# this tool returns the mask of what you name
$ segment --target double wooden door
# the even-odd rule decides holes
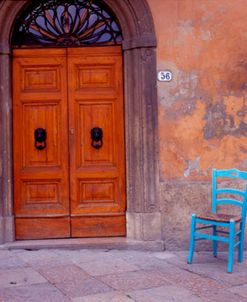
[[[112,236],[125,236],[125,172],[122,64],[121,48],[117,46],[108,47],[53,49],[21,49],[13,51],[13,111],[14,119],[13,126],[14,140],[14,199],[16,238],[23,239]]]

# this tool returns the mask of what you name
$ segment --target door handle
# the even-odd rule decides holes
[[[103,143],[103,131],[102,129],[98,127],[95,127],[91,129],[91,146],[96,149],[98,149],[102,147]]]
[[[42,150],[46,148],[46,142],[47,134],[46,129],[42,128],[36,128],[34,132],[34,134],[35,144],[34,144],[36,149],[38,150]]]

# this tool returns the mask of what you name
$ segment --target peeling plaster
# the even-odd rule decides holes
[[[201,39],[204,41],[208,41],[212,40],[212,34],[210,30],[205,30],[201,29],[200,35],[201,33]]]
[[[155,0],[150,0],[153,4],[153,9],[160,18],[155,19],[159,42],[157,53],[159,70],[170,69],[173,73],[173,80],[168,83],[157,83],[159,100],[160,167],[161,180],[204,180],[209,178],[212,167],[222,168],[235,166],[240,168],[247,155],[247,61],[246,56],[247,38],[247,21],[244,10],[245,0],[239,0],[242,4],[237,4],[233,1],[210,1],[204,0],[182,1],[178,0],[168,1],[161,1],[158,9]],[[163,15],[167,17],[169,26],[163,27]]]
[[[235,113],[237,114],[227,112],[226,105],[223,100],[222,102],[218,102],[214,104],[210,104],[206,109],[206,113],[204,119],[207,121],[203,130],[204,134],[204,138],[208,140],[213,138],[217,138],[222,139],[224,136],[229,135],[240,137],[242,136],[247,137],[247,124],[245,121],[245,116],[247,116],[247,109],[244,101],[242,108]],[[239,121],[236,120],[238,116]]]
[[[192,37],[196,36],[195,35],[195,27],[193,26],[193,22],[190,20],[183,20],[178,22],[178,33],[176,41],[173,43],[178,46],[186,42],[187,38],[191,36]]]
[[[245,159],[244,159],[242,164],[244,168],[245,166],[247,169],[247,158]]]
[[[199,86],[199,75],[197,71],[186,72],[178,69],[174,63],[170,62],[163,62],[162,66],[166,66],[166,69],[172,70],[173,74],[173,78],[172,82],[168,83],[164,86],[164,83],[158,83],[158,91],[159,99],[161,106],[165,107],[166,111],[166,119],[176,119],[182,116],[186,115],[190,115],[194,112],[196,105],[196,100],[201,99],[207,99],[206,93],[202,91]]]
[[[192,171],[194,171],[199,172],[199,168],[200,160],[201,159],[200,156],[199,157],[198,155],[194,161],[190,161],[190,159],[188,163],[188,167],[184,172],[184,177],[188,177]]]

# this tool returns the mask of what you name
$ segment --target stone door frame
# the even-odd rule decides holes
[[[104,0],[119,20],[123,35],[124,81],[126,159],[127,201],[127,238],[139,240],[161,240],[161,221],[158,186],[159,179],[158,164],[158,112],[156,78],[156,40],[152,16],[146,0]],[[21,0],[17,1],[7,0],[2,0],[0,4],[0,130],[0,243],[15,241],[14,230],[13,202],[12,123],[12,65],[10,40],[14,22],[19,13],[29,4],[31,0]]]

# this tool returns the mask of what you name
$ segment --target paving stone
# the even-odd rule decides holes
[[[186,288],[190,290],[194,293],[198,295],[201,293],[206,293],[214,288],[217,291],[224,289],[227,287],[219,280],[219,281],[204,277],[190,272],[177,267],[174,265],[167,265],[165,269],[162,267],[159,269],[164,275],[168,280],[177,286],[180,286]]]
[[[27,267],[27,263],[25,262],[16,255],[12,255],[8,257],[0,257],[0,268],[3,269],[20,268],[22,268]]]
[[[227,272],[227,268],[226,263],[218,262],[220,263],[211,263],[195,264],[193,263],[189,265],[186,268],[187,270],[201,275],[206,276],[212,277],[217,275],[218,274],[226,274]]]
[[[160,252],[160,253],[137,251],[110,251],[113,255],[123,259],[128,262],[136,266],[140,269],[155,269],[161,266],[165,266],[167,263],[167,259],[173,255],[172,253],[168,252]]]
[[[171,301],[178,302],[183,302],[187,301],[194,302],[200,302],[205,301],[202,299],[194,295],[189,291],[183,288],[179,288],[175,286],[169,285],[168,285],[160,287],[147,289],[135,291],[128,293],[129,296],[135,300],[133,301],[142,302],[173,302]]]
[[[11,287],[21,286],[31,284],[42,283],[46,283],[47,281],[46,279],[42,277],[39,273],[30,268],[18,268],[20,269],[15,269],[1,270],[0,273],[0,288]]]
[[[123,259],[129,263],[134,265],[140,269],[148,269],[150,270],[158,268],[161,266],[166,266],[167,262],[162,259],[158,259],[160,258],[154,256],[154,254],[149,252],[150,253],[138,252],[133,251],[129,252],[128,250],[128,253],[114,253],[114,257],[115,255],[119,258]]]
[[[186,269],[188,270],[199,275],[213,279],[222,281],[224,283],[228,283],[231,285],[237,285],[245,283],[247,283],[246,276],[246,268],[245,268],[239,264],[235,264],[233,268],[233,273],[227,273],[227,268],[226,263],[219,263],[217,264],[213,263],[210,263],[206,264],[192,264]]]
[[[32,301],[49,301],[58,302],[69,301],[126,302],[131,301],[144,302],[163,301],[175,301],[232,302],[242,302],[247,301],[247,260],[240,264],[235,262],[232,274],[226,273],[227,253],[220,253],[217,258],[212,257],[211,253],[203,252],[196,253],[193,264],[187,265],[187,251],[181,252],[150,252],[138,251],[97,249],[93,250],[67,250],[54,249],[41,251],[18,250],[8,251],[0,250],[0,301]],[[180,294],[184,299],[180,300]]]
[[[169,260],[173,258],[177,258],[177,256],[173,253],[168,252],[164,251],[165,252],[157,252],[152,254],[152,256],[153,256],[159,259],[165,260]]]
[[[113,254],[109,253],[109,250],[91,250],[85,249],[87,250],[60,250],[62,251],[56,250],[56,254],[64,257],[70,261],[76,264],[79,263],[96,261],[100,259],[102,262],[108,259],[111,259]]]
[[[227,290],[223,290],[215,291],[213,287],[211,290],[209,290],[206,294],[205,292],[200,295],[200,297],[204,299],[207,302],[246,302],[246,298],[244,298]]]
[[[71,301],[68,297],[64,296],[60,291],[51,285],[47,283],[45,284],[39,284],[10,288],[0,289],[0,301],[9,302],[63,302],[67,302]]]
[[[134,271],[138,270],[138,267],[125,261],[125,260],[113,257],[109,258],[111,259],[106,259],[103,261],[99,259],[95,261],[79,263],[78,266],[79,266],[89,274],[93,276],[97,276],[116,273],[132,271]]]
[[[23,251],[18,253],[18,257],[22,259],[25,262],[33,267],[37,268],[40,267],[50,267],[62,265],[71,264],[72,262],[68,259],[61,256],[59,258],[55,251],[45,250],[40,250],[38,251]]]
[[[94,278],[89,278],[85,280],[76,279],[68,281],[61,283],[55,283],[55,286],[60,290],[67,296],[72,297],[72,298],[85,296],[90,295],[112,291],[112,288],[111,288],[102,282]]]
[[[128,291],[136,289],[155,287],[162,285],[170,284],[169,283],[165,277],[163,275],[156,271],[146,270],[148,271],[141,270],[140,271],[115,274],[102,276],[103,277],[97,277],[103,282],[108,285],[117,290],[124,291]]]
[[[243,284],[245,285],[235,286],[231,288],[230,287],[230,291],[239,295],[243,297],[247,298],[247,284]]]
[[[230,275],[230,273],[219,273],[221,272],[215,274],[215,279],[217,279],[222,280],[222,281],[225,285],[229,287],[234,286],[240,285],[247,284],[247,272],[237,272],[233,271]],[[234,271],[234,268],[233,269]]]
[[[227,266],[228,254],[227,252],[218,252],[217,258],[212,255],[212,251],[207,252],[203,251],[200,252],[196,252],[194,253],[193,262],[191,263],[196,264],[220,263],[225,264],[225,268]],[[186,264],[187,262],[188,252],[186,251],[183,251],[179,252],[174,252],[174,256],[175,255],[180,259],[174,259],[174,263],[179,264],[179,263],[183,263]],[[237,259],[238,255],[237,254],[237,250],[235,250],[234,257],[235,264],[238,264]],[[170,262],[173,260],[172,258],[168,261]],[[247,267],[247,260],[246,262],[245,261]]]
[[[225,268],[227,264],[224,258],[222,258],[222,256],[218,257],[219,258],[213,257],[212,253],[207,252],[195,252],[194,255],[192,264],[188,264],[187,262],[188,252],[175,252],[174,255],[176,257],[172,257],[166,260],[168,263],[173,264],[182,268],[189,269],[192,265],[199,264],[201,265],[206,264],[214,264],[225,265]]]
[[[127,260],[131,259],[148,258],[154,253],[152,252],[145,251],[127,250],[109,250],[105,252],[115,257],[118,257]]]
[[[243,301],[241,297],[232,293],[227,291],[228,287],[224,282],[222,278],[217,278],[213,279],[211,275],[207,277],[184,270],[173,265],[169,267],[167,265],[166,270],[161,269],[169,281],[173,282],[176,286],[183,287],[190,291],[201,298],[209,302],[234,301]],[[233,275],[225,272],[221,276],[225,277]],[[202,265],[197,265],[201,268],[201,273],[204,273]],[[245,279],[247,275],[245,272]],[[222,267],[220,267],[220,268],[222,272]],[[217,268],[217,266],[214,267]]]
[[[72,264],[70,265],[64,265],[53,267],[47,267],[39,268],[38,270],[40,274],[53,284],[69,282],[74,280],[78,280],[82,281],[88,279],[90,276],[80,268]]]
[[[43,259],[41,260],[51,258],[55,259],[57,256],[55,250],[48,250],[45,249],[41,250],[19,250],[17,253],[19,257],[23,258],[23,260],[28,260],[26,261],[31,262],[32,260]]]
[[[0,250],[0,259],[4,258],[5,259],[9,257],[12,257],[13,256],[13,252],[12,251],[4,250]]]
[[[147,270],[145,269],[152,270],[157,270],[161,268],[163,268],[165,270],[168,265],[169,267],[169,263],[168,262],[161,259],[159,259],[155,257],[150,257],[148,258],[136,259],[135,264],[135,265],[139,267],[139,269],[142,269]]]
[[[115,292],[111,292],[100,294],[87,296],[83,297],[78,297],[71,300],[74,302],[131,302],[131,301],[133,302],[133,299],[129,297],[129,295],[119,292],[113,291]]]

